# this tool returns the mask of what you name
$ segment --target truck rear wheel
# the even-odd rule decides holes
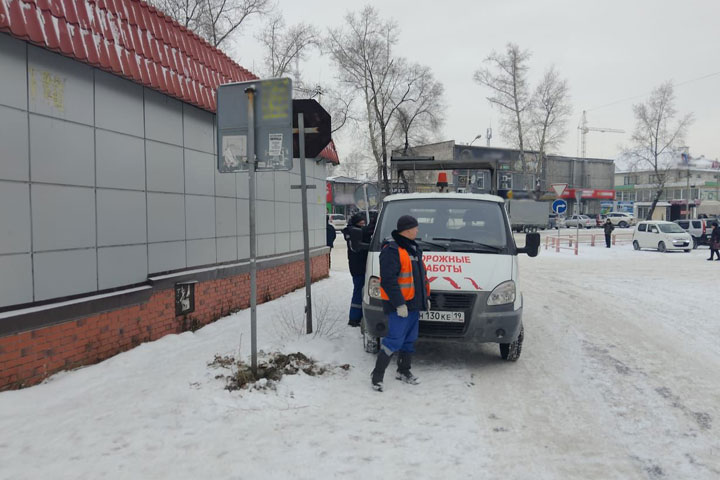
[[[510,361],[517,361],[519,358],[521,353],[524,336],[524,328],[522,325],[517,339],[513,342],[509,343],[500,343],[499,345],[501,357],[505,360]]]

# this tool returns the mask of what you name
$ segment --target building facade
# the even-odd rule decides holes
[[[393,176],[395,184],[400,188],[403,179],[415,179],[413,189],[425,191],[434,190],[438,171],[443,171],[448,179],[448,188],[454,191],[465,191],[475,193],[504,193],[511,190],[516,196],[527,196],[539,192],[540,200],[552,200],[557,198],[551,184],[559,183],[568,185],[561,198],[568,199],[570,212],[577,211],[590,214],[600,213],[602,202],[614,199],[614,161],[607,159],[581,158],[547,155],[544,161],[540,162],[535,152],[524,152],[528,163],[528,171],[537,173],[523,173],[520,150],[477,146],[460,145],[451,140],[439,143],[412,147],[404,154],[399,150],[393,152]],[[438,163],[453,162],[453,169],[439,170],[429,174],[427,170],[415,172],[403,166],[403,157],[428,159]],[[493,168],[463,168],[464,163],[471,164],[484,163]],[[581,195],[580,205],[576,205],[576,191]],[[404,171],[398,175],[398,166]]]
[[[256,77],[188,31],[145,4],[132,0],[103,4],[82,4],[69,0],[51,4],[12,0],[0,4],[0,297],[0,389],[33,384],[55,371],[97,361],[145,341],[197,327],[249,304],[249,276],[248,175],[243,173],[217,173],[214,88],[223,82],[252,80]],[[303,239],[300,191],[289,188],[300,183],[298,160],[291,171],[258,172],[256,215],[260,302],[270,299],[304,285],[302,253]],[[308,206],[314,279],[328,275],[325,241],[325,162],[313,158],[305,163],[310,189]],[[28,12],[54,19],[36,25]]]
[[[709,208],[705,213],[718,215],[720,213],[715,206],[720,199],[720,162],[716,160],[700,159],[693,159],[689,165],[683,165],[677,158],[669,169],[664,170],[665,179],[664,188],[653,216],[654,219],[671,220],[688,217],[692,218]],[[633,211],[638,218],[645,218],[656,195],[658,182],[654,171],[647,170],[617,172],[615,176],[616,201],[632,205]]]

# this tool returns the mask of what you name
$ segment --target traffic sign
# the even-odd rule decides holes
[[[292,83],[288,77],[279,79],[257,80],[220,85],[217,89],[218,159],[218,170],[222,173],[229,173],[248,169],[249,124],[251,120],[248,110],[248,97],[246,90],[252,89],[255,99],[253,107],[254,135],[254,155],[257,160],[257,170],[292,170],[293,154],[292,133],[293,121]]]
[[[566,212],[567,208],[567,202],[561,199],[560,199],[553,201],[552,208],[553,212],[557,214],[562,214]]]
[[[551,186],[555,192],[558,197],[562,196],[563,192],[564,192],[568,185],[567,183],[553,183],[555,184],[551,184]]]
[[[306,158],[316,158],[320,153],[331,141],[331,116],[316,100],[310,99],[300,99],[298,100],[292,100],[293,118],[293,127],[297,129],[297,114],[300,113],[304,114],[305,129],[317,128],[317,133],[306,135],[305,144],[305,154]],[[299,138],[297,133],[293,133],[293,146],[294,158],[299,158]]]

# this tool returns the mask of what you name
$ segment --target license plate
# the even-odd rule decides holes
[[[443,311],[421,311],[420,314],[420,320],[424,321],[447,322],[451,322],[464,323],[464,312],[452,311],[453,312]]]

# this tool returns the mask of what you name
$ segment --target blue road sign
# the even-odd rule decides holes
[[[560,199],[553,201],[552,208],[553,212],[557,213],[558,214],[562,214],[566,212],[567,208],[567,202],[564,200]]]

